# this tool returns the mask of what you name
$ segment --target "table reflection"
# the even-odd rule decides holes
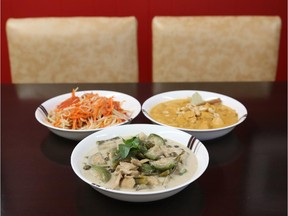
[[[205,145],[209,153],[209,165],[210,167],[217,166],[223,166],[228,165],[239,158],[243,152],[243,146],[238,137],[234,131],[233,131],[228,134],[222,137],[212,140],[205,141],[201,142]]]
[[[116,200],[101,194],[88,185],[83,183],[79,181],[79,190],[77,196],[77,207],[79,215],[91,215],[91,212],[95,212],[95,216],[99,212],[105,212],[105,214],[110,216],[129,215],[146,216],[153,215],[157,215],[157,213],[161,212],[161,215],[176,215],[178,216],[183,215],[187,216],[187,212],[191,212],[191,215],[195,216],[202,215],[203,210],[205,205],[205,197],[201,185],[197,181],[187,187],[183,190],[177,194],[171,197],[162,200],[151,202],[134,203]]]
[[[59,164],[64,165],[71,166],[70,160],[70,156],[71,156],[73,150],[78,143],[78,141],[71,140],[60,137],[50,132],[49,134],[44,140],[41,145],[41,150],[44,155],[50,160]]]

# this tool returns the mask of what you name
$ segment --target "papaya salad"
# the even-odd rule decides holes
[[[101,96],[97,93],[86,93],[80,96],[76,96],[77,89],[72,89],[71,97],[60,103],[54,110],[50,111],[47,117],[48,122],[54,126],[59,128],[77,130],[96,129],[114,125],[130,120],[130,115],[129,111],[125,110],[121,107],[121,102],[116,100],[112,97],[107,97]]]

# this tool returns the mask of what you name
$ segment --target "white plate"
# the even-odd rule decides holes
[[[113,91],[99,90],[87,90],[85,91],[77,91],[75,96],[80,96],[86,93],[97,93],[101,96],[108,97],[113,97],[115,101],[121,102],[121,106],[123,109],[131,111],[131,121],[140,113],[141,109],[141,105],[138,100],[131,96],[123,93]],[[35,112],[35,116],[38,122],[45,126],[54,133],[62,137],[74,140],[78,140],[78,141],[91,134],[102,129],[74,130],[60,128],[52,126],[48,121],[47,123],[46,117],[40,108],[38,107]],[[50,99],[41,104],[41,105],[45,107],[48,112],[55,109],[57,105],[58,105],[65,100],[71,97],[71,93],[61,95],[57,96]],[[127,121],[117,125],[120,125],[130,123],[130,121]]]
[[[109,197],[125,201],[136,202],[142,202],[153,201],[163,199],[173,195],[181,191],[191,183],[197,179],[203,174],[207,167],[209,162],[209,156],[207,150],[203,144],[198,140],[194,137],[187,133],[176,129],[158,125],[150,124],[132,124],[128,125],[117,126],[112,128],[106,128],[83,139],[74,149],[71,155],[71,165],[73,170],[78,177],[91,186],[96,190],[101,193]],[[154,133],[159,135],[164,138],[173,140],[183,145],[187,146],[189,140],[193,139],[194,141],[191,150],[196,156],[198,162],[198,166],[196,171],[193,177],[188,181],[182,184],[175,187],[169,189],[151,192],[129,192],[121,191],[117,190],[107,189],[103,187],[97,186],[83,176],[81,171],[83,168],[83,162],[84,156],[94,148],[96,144],[96,141],[109,139],[117,136],[124,137],[136,135],[142,132],[146,134]]]
[[[212,92],[196,90],[180,90],[178,91],[173,91],[161,93],[153,96],[147,99],[142,105],[142,111],[145,116],[154,123],[162,125],[168,126],[153,119],[149,114],[150,110],[156,105],[162,102],[165,102],[170,100],[179,99],[185,99],[192,96],[194,93],[198,92],[205,101],[213,99],[220,98],[223,104],[235,110],[238,114],[239,118],[238,122],[232,125],[221,128],[204,130],[200,129],[192,129],[180,128],[174,127],[187,132],[193,135],[201,141],[214,139],[225,135],[234,129],[234,128],[245,120],[247,116],[247,110],[243,104],[236,100],[228,96],[221,94]]]

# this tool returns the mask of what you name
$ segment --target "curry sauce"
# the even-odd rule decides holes
[[[191,100],[187,99],[176,99],[174,100],[167,101],[158,104],[152,108],[149,114],[155,120],[159,122],[167,125],[181,128],[192,129],[212,129],[219,128],[231,125],[238,121],[238,115],[236,111],[229,107],[224,105],[220,102],[211,104],[209,103],[205,103],[202,105],[198,106],[191,104]]]

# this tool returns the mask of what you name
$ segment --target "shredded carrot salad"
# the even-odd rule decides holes
[[[48,120],[53,126],[66,129],[72,129],[76,130],[91,129],[103,128],[109,126],[121,123],[125,121],[129,120],[129,112],[121,108],[121,105],[119,101],[115,101],[112,97],[107,97],[101,96],[97,93],[86,93],[79,97],[74,93],[78,90],[73,89],[71,97],[67,99],[58,105],[55,110],[50,112],[47,118]]]

